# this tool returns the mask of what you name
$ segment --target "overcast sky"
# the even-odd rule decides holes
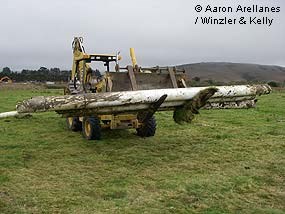
[[[0,53],[0,68],[7,66],[13,70],[32,69],[37,69],[41,66],[50,67],[58,67],[62,69],[71,69],[72,61],[71,43],[74,36],[83,36],[86,51],[92,53],[114,53],[120,50],[123,58],[121,65],[130,64],[129,53],[129,47],[135,47],[138,61],[140,65],[148,66],[159,65],[178,65],[178,64],[214,61],[268,64],[285,66],[285,0],[211,0],[199,0],[194,1],[188,0],[60,0],[1,0],[1,10],[0,14],[1,26]],[[281,11],[277,13],[269,13],[249,14],[252,16],[274,18],[272,26],[260,25],[210,25],[194,24],[196,16],[207,16],[234,18],[240,16],[248,17],[248,13],[244,14],[231,14],[227,13],[213,14],[201,12],[197,13],[194,9],[197,3],[204,7],[208,5],[215,6],[230,6],[234,8],[239,5],[250,6],[256,4],[260,6],[270,6],[281,7]]]

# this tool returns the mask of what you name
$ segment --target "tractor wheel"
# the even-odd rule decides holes
[[[79,119],[78,117],[67,117],[66,120],[67,126],[69,130],[76,131],[81,131],[82,129],[82,123]]]
[[[155,135],[156,127],[156,121],[154,116],[153,116],[141,125],[143,126],[137,129],[137,135],[141,137],[148,137],[153,136]]]
[[[82,127],[82,133],[85,138],[89,140],[100,140],[101,138],[101,127],[99,118],[95,117],[85,117],[83,118]]]

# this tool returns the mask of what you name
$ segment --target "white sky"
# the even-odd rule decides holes
[[[74,36],[84,36],[85,51],[95,53],[114,53],[120,49],[123,58],[122,65],[130,64],[129,53],[129,47],[135,47],[138,61],[140,65],[148,66],[159,65],[176,65],[180,64],[212,61],[250,63],[280,65],[285,67],[285,0],[279,0],[197,0],[193,1],[187,0],[65,0],[0,0],[1,4],[0,19],[1,32],[0,47],[0,68],[7,66],[13,70],[32,69],[37,69],[41,66],[50,67],[58,67],[62,69],[71,69],[72,61],[71,43]],[[273,26],[269,27],[264,25],[246,25],[221,26],[213,25],[194,25],[195,17],[200,16],[213,16],[233,18],[243,14],[220,14],[198,13],[193,9],[197,4],[216,6],[231,6],[235,8],[238,4],[249,6],[256,4],[260,6],[281,6],[281,12],[266,14],[262,13],[256,14],[252,13],[253,16],[274,18]]]

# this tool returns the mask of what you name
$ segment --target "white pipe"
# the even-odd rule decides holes
[[[0,113],[0,118],[14,117],[19,115],[20,114],[16,111],[12,111],[8,112]]]
[[[185,101],[190,100],[201,91],[210,87],[192,87],[190,88],[164,89],[146,90],[102,93],[91,93],[75,95],[43,97],[37,97],[24,101],[17,106],[17,111],[21,113],[26,113],[50,111],[78,110],[82,109],[86,110],[90,109],[97,112],[104,111],[108,109],[114,109],[121,108],[119,109],[139,110],[142,108],[147,108],[148,104],[156,102],[163,95],[168,95],[165,101],[161,106],[162,108],[167,107],[175,107],[183,104]],[[271,89],[268,85],[257,85],[253,86],[245,85],[239,86],[220,86],[216,87],[218,90],[212,98],[220,99],[236,97],[247,97],[251,99],[253,96],[270,93]]]
[[[111,106],[117,106],[126,104],[145,103],[152,103],[159,99],[159,98],[165,94],[168,95],[164,103],[176,101],[186,101],[191,99],[201,91],[210,87],[193,87],[189,88],[166,89],[144,90],[134,91],[116,92],[112,92],[108,94],[112,96],[116,96],[120,97],[116,100],[110,101],[107,99],[103,99],[96,101],[98,102],[93,102],[87,105],[86,108],[91,108]],[[270,93],[271,89],[264,85],[253,86],[245,85],[239,86],[222,86],[214,87],[219,90],[213,96],[212,98],[228,98],[235,97],[256,96],[261,90],[264,91],[260,94],[265,94]],[[94,94],[87,94],[91,96],[97,96]],[[109,93],[105,93],[106,95]]]

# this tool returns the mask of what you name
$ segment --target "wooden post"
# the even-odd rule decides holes
[[[132,66],[127,66],[127,68],[129,76],[131,83],[132,89],[133,91],[138,90],[138,88],[135,76],[134,71]]]
[[[174,70],[171,66],[169,69],[168,67],[168,71],[171,79],[172,84],[174,88],[178,88],[178,85],[177,84],[175,75]]]

